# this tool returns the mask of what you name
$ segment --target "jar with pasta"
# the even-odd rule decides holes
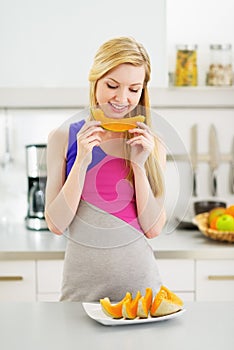
[[[175,83],[175,86],[197,86],[197,80],[198,76],[197,67],[197,45],[177,45],[176,47],[177,51],[176,60]]]
[[[231,48],[232,50],[231,44],[227,44],[225,45],[210,45],[210,61],[209,70],[207,76],[207,85],[212,86],[227,86],[232,85],[233,81],[232,82],[233,77],[232,66],[232,55]]]

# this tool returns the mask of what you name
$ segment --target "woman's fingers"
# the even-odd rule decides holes
[[[102,140],[100,136],[96,134],[97,135],[91,135],[88,137],[80,139],[80,140],[79,144],[84,146],[87,145],[94,143],[92,142],[97,142],[95,143],[100,144]]]
[[[78,135],[79,136],[86,136],[86,137],[92,134],[92,133],[105,132],[103,128],[101,127],[100,126],[100,122],[96,122],[97,121],[93,122],[89,122],[84,125],[80,131]]]

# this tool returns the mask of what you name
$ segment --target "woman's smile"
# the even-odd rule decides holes
[[[128,103],[127,105],[119,104],[113,102],[109,102],[109,104],[112,109],[114,113],[118,113],[122,115],[122,113],[127,113],[129,107]]]

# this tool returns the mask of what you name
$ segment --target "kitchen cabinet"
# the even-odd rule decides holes
[[[195,264],[194,260],[186,259],[158,259],[157,261],[159,269],[160,274],[162,279],[162,283],[174,292],[179,296],[185,301],[195,301]]]
[[[154,239],[149,240],[157,261],[163,284],[176,293],[185,301],[214,300],[234,300],[234,245],[214,241],[206,238],[197,230],[176,230],[171,234],[163,233]],[[66,237],[54,235],[44,232],[37,233],[27,230],[22,224],[0,228],[0,301],[59,301],[62,280],[64,256],[67,242]]]
[[[35,301],[36,289],[35,261],[0,261],[0,301]]]
[[[62,285],[63,262],[63,260],[39,260],[36,262],[37,268],[37,301],[59,301],[61,285]]]
[[[234,260],[229,259],[221,260],[169,259],[157,259],[159,269],[163,284],[173,291],[185,301],[234,301]],[[63,259],[55,259],[50,260],[24,260],[0,261],[0,301],[59,301],[63,270]]]
[[[201,260],[196,262],[196,301],[234,301],[234,260]]]
[[[62,284],[63,262],[60,258],[55,260],[15,261],[0,261],[0,272],[2,280],[0,282],[0,301],[42,301],[44,302],[59,301],[61,285]],[[185,301],[191,301],[195,300],[194,269],[195,262],[193,260],[183,259],[158,259],[158,265],[164,286],[165,285],[176,293]]]
[[[0,261],[0,301],[12,301],[16,302],[21,301],[59,301],[62,280],[63,264],[63,260],[40,260],[18,261]]]

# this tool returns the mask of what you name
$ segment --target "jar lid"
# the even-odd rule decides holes
[[[180,45],[176,45],[176,49],[179,50],[188,51],[192,51],[197,50],[197,45],[195,44],[178,44]]]
[[[217,50],[229,50],[233,47],[232,46],[231,44],[211,44],[210,47],[210,49]]]

